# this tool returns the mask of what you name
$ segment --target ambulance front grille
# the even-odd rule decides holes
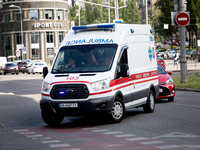
[[[61,84],[59,85],[54,85],[50,93],[51,98],[54,99],[85,99],[89,96],[89,92],[86,86],[87,85],[81,84]]]

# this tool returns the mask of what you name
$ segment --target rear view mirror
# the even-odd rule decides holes
[[[172,73],[172,71],[167,71],[167,72],[170,76]]]
[[[130,75],[129,68],[128,64],[122,64],[120,70],[121,68],[121,76],[124,77],[128,77]]]
[[[43,78],[45,78],[48,73],[48,67],[43,67]]]

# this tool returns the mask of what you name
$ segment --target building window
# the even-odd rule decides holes
[[[15,44],[22,44],[22,38],[21,33],[16,33],[16,41],[17,43]]]
[[[40,58],[40,52],[39,48],[34,48],[30,49],[32,50],[32,58]]]
[[[21,16],[20,11],[15,11],[15,21],[20,21],[21,20]]]
[[[4,15],[3,21],[5,22],[9,22],[10,17],[9,16],[9,12],[5,12]]]
[[[63,10],[58,10],[58,20],[63,20]]]
[[[45,19],[50,20],[54,19],[53,18],[53,10],[45,10]]]
[[[59,32],[59,43],[60,45],[63,40],[64,38],[64,32]]]
[[[53,57],[54,55],[54,48],[47,48],[47,57]]]
[[[30,10],[30,20],[38,20],[38,10]]]
[[[53,43],[53,32],[46,32],[46,35],[47,43]]]
[[[32,32],[31,35],[31,43],[39,43],[39,32]]]

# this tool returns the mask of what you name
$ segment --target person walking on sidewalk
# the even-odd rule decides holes
[[[177,51],[175,52],[174,61],[174,66],[178,65],[178,58]]]

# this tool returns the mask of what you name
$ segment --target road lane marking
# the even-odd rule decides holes
[[[121,135],[112,135],[115,137],[131,137],[136,135],[130,134],[123,134]]]
[[[64,143],[66,144],[60,144],[48,145],[53,148],[68,147],[71,146],[71,145]],[[80,150],[80,149],[79,148],[79,150]]]
[[[182,145],[185,147],[193,149],[200,149],[200,145]]]
[[[44,135],[38,134],[36,135],[28,135],[27,137],[31,138],[38,137],[42,137]]]
[[[119,131],[115,132],[108,132],[102,133],[107,135],[116,134],[121,134],[123,132],[117,132]]]
[[[17,130],[12,130],[15,132],[21,132],[30,131],[27,129],[21,129]]]
[[[94,132],[104,132],[109,130],[107,129],[104,129],[100,130],[91,130]]]
[[[161,141],[149,141],[147,142],[140,142],[140,143],[145,145],[156,144],[165,143]]]
[[[169,149],[180,148],[182,146],[174,145],[167,145],[163,146],[155,146],[156,148],[161,149]]]
[[[133,141],[146,140],[150,138],[141,137],[138,137],[134,138],[127,138],[127,140],[132,141]]]
[[[58,140],[49,140],[47,141],[42,141],[40,142],[45,144],[48,143],[53,143],[62,142]]]
[[[34,132],[19,132],[19,134],[37,134]]]

